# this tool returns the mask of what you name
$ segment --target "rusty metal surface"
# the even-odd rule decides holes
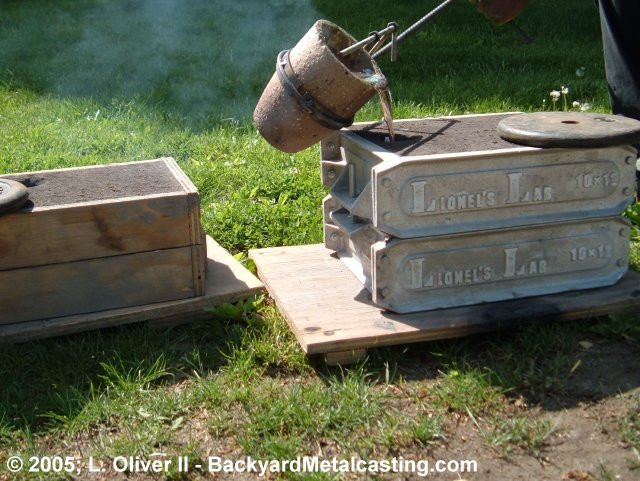
[[[291,67],[297,78],[297,89],[303,91],[307,100],[312,99],[316,106],[321,105],[325,113],[330,112],[332,117],[350,119],[376,92],[375,88],[360,78],[355,74],[368,69],[374,70],[375,63],[364,50],[359,50],[346,58],[338,59],[335,54],[342,48],[354,43],[355,39],[338,26],[325,20],[318,20],[290,51],[289,56]],[[274,147],[285,152],[294,153],[311,146],[335,131],[318,122],[295,97],[291,96],[283,83],[280,75],[276,71],[266,86],[255,108],[253,118],[258,131]],[[336,83],[336,78],[340,78],[340,82]]]
[[[628,267],[629,243],[629,224],[618,217],[548,224],[518,228],[415,239],[395,239],[374,244],[371,252],[372,292],[373,300],[377,305],[396,312],[403,313],[496,301],[611,285],[625,273]]]

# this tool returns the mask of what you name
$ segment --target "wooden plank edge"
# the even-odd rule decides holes
[[[176,179],[181,185],[187,193],[197,193],[197,189],[191,180],[184,172],[179,166],[177,162],[171,157],[164,157],[157,159],[164,163],[169,171],[174,175]]]
[[[90,169],[102,169],[122,165],[136,164],[153,163],[162,162],[164,158],[155,158],[157,159],[134,160],[130,161],[101,164],[88,165],[71,167],[49,169],[34,171],[30,171],[14,173],[9,173],[3,174],[3,177],[18,175],[26,175],[24,174],[33,175],[57,172]]]
[[[367,349],[351,349],[353,350],[343,351],[329,352],[323,355],[325,364],[329,366],[333,366],[344,365],[352,364],[357,362],[364,358],[367,352]]]
[[[86,314],[10,324],[0,325],[0,344],[27,341],[77,333],[90,330],[146,321],[158,326],[182,323],[210,318],[206,309],[220,304],[239,301],[264,292],[264,285],[211,237],[207,236],[207,263],[209,275],[206,280],[205,295],[188,299],[158,303]],[[216,285],[215,270],[225,269],[225,278],[221,285]],[[229,285],[229,278],[235,279],[235,285]]]
[[[439,326],[432,329],[416,327],[415,331],[377,333],[373,335],[338,339],[324,338],[320,341],[305,338],[306,354],[311,355],[388,346],[454,338],[494,331],[500,329],[509,329],[535,323],[584,319],[612,314],[636,314],[640,308],[640,290],[635,283],[635,289],[631,290],[631,283],[627,277],[628,298],[618,299],[614,302],[595,305],[588,305],[581,309],[558,311],[550,306],[521,318],[509,318],[498,316],[490,320],[478,315],[481,307],[487,308],[487,304],[439,310],[445,315],[448,311],[468,310],[470,322],[461,322],[457,325]],[[608,286],[599,288],[561,293],[551,295],[525,298],[509,301],[502,301],[490,304],[495,305],[510,305],[519,301],[542,302],[554,296],[560,298],[576,294],[587,296],[595,291],[607,292],[613,289],[617,286]],[[630,277],[634,283],[640,276],[635,271]],[[392,315],[392,319],[402,322],[402,315]],[[421,312],[405,315],[417,318]],[[437,313],[438,310],[425,312]],[[579,303],[580,297],[575,302]]]
[[[248,252],[249,259],[255,260],[258,276],[264,285],[266,290],[275,302],[281,314],[282,314],[305,354],[310,355],[306,341],[304,334],[298,328],[292,317],[286,309],[284,304],[280,300],[276,290],[274,290],[269,282],[268,276],[264,276],[259,264],[256,260],[261,254],[261,249],[253,249]],[[285,250],[286,247],[282,248],[270,248],[270,250],[277,249]]]

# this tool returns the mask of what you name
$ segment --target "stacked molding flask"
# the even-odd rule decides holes
[[[322,180],[331,191],[324,201],[324,245],[336,253],[370,292],[375,304],[390,311],[406,313],[607,286],[616,283],[628,269],[630,226],[620,215],[634,198],[636,150],[628,145],[580,148],[545,148],[521,146],[501,139],[496,126],[507,114],[490,114],[395,121],[397,139],[391,143],[380,123],[357,124],[332,135],[321,142]]]

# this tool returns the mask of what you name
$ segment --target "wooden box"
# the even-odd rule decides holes
[[[6,324],[66,316],[196,297],[204,294],[206,257],[206,242],[200,223],[199,196],[195,187],[170,157],[147,161],[35,172],[2,176],[21,182],[28,187],[30,200],[21,210],[0,217],[0,324]]]

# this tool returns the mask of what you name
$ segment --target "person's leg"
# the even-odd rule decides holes
[[[612,112],[640,120],[640,2],[625,0],[598,0],[599,5],[606,72],[610,95]]]
[[[611,104],[612,113],[640,120],[640,1],[634,0],[596,0],[600,14],[605,65]],[[636,192],[640,191],[640,164],[638,164],[636,175],[637,187]]]

